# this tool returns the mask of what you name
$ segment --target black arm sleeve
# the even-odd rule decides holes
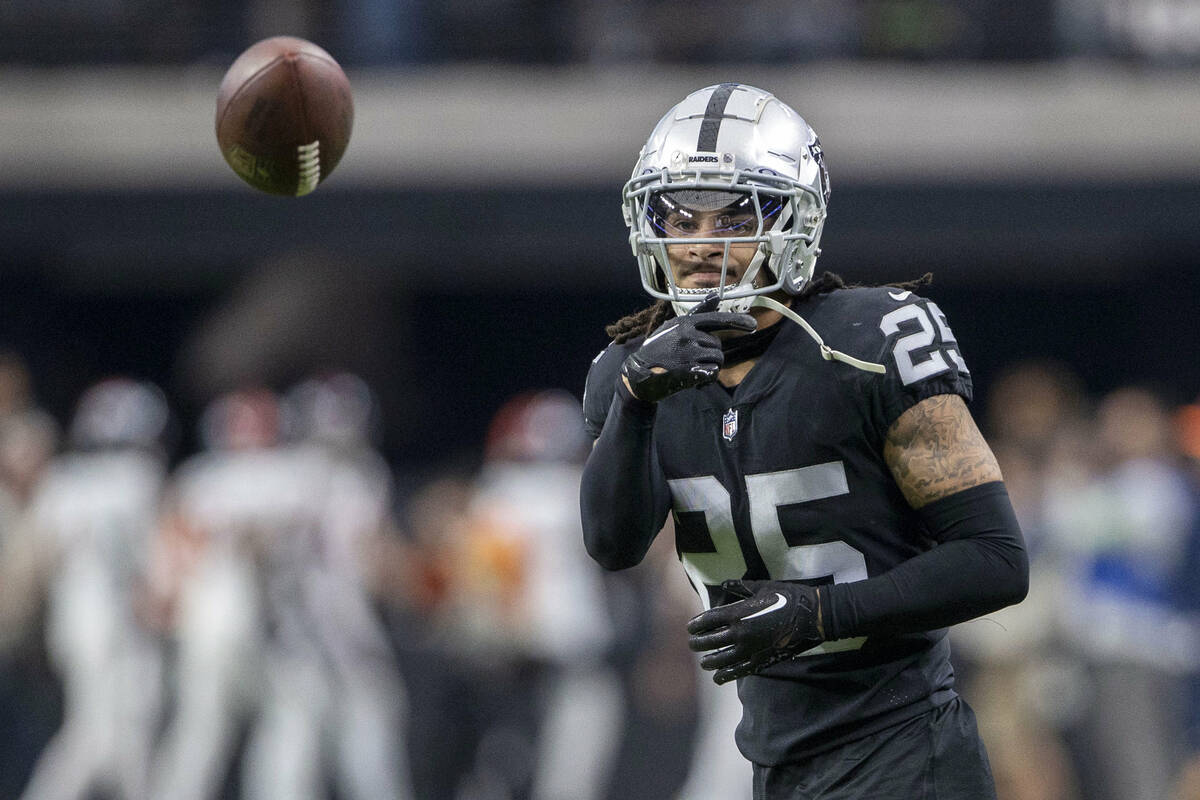
[[[640,563],[666,518],[670,505],[670,493],[654,454],[652,435],[656,405],[636,399],[618,379],[617,390],[600,434],[585,464],[581,482],[580,499],[585,545],[590,556],[606,569],[615,570],[627,568]]]
[[[940,544],[882,574],[862,581],[820,587],[825,635],[830,639],[869,635],[893,635],[942,628],[965,621],[1021,601],[1028,591],[1028,564],[1020,529],[1003,482],[990,482],[945,497],[917,510]]]

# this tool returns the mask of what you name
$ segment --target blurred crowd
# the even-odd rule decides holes
[[[1014,365],[990,389],[984,418],[1026,538],[1031,560],[1031,588],[1025,603],[956,628],[952,633],[967,699],[975,704],[1002,795],[1012,799],[1151,800],[1200,798],[1200,447],[1199,407],[1170,408],[1153,390],[1126,386],[1093,399],[1085,394],[1081,379],[1062,363],[1030,363]]]
[[[576,398],[560,388],[530,391],[500,402],[473,464],[401,479],[377,449],[381,409],[370,386],[352,373],[322,373],[288,387],[246,386],[217,396],[199,416],[195,452],[180,453],[181,424],[158,386],[129,377],[107,378],[83,392],[70,419],[58,420],[38,407],[33,379],[18,354],[0,356],[0,800],[288,798],[476,800],[746,799],[750,772],[733,747],[732,730],[740,712],[735,692],[701,676],[681,632],[699,606],[676,564],[670,534],[660,536],[646,563],[625,573],[603,573],[583,552],[577,509],[578,471],[587,448]],[[1030,596],[1024,603],[952,631],[961,691],[976,708],[1003,800],[1196,800],[1200,791],[1200,406],[1171,407],[1149,390],[1129,386],[1094,398],[1066,365],[1028,361],[997,375],[977,410],[999,459],[1025,532],[1033,566]]]
[[[522,64],[707,63],[796,63],[822,59],[957,59],[1018,60],[1078,57],[1122,58],[1145,63],[1196,63],[1200,58],[1200,19],[1191,0],[1028,0],[999,4],[976,0],[747,0],[735,8],[712,0],[438,0],[340,0],[324,3],[283,0],[194,0],[172,4],[168,14],[159,4],[136,0],[44,3],[39,0],[7,0],[0,8],[0,61],[39,64],[228,62],[254,40],[284,33],[314,39],[346,65],[416,65],[478,60]]]

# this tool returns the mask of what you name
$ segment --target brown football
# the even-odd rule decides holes
[[[310,192],[333,171],[348,146],[353,122],[353,102],[349,81],[338,63],[322,48],[304,39],[282,36],[261,40],[242,53],[228,69],[219,87],[216,112],[216,135],[222,155],[235,172],[253,187],[274,194],[300,196]]]

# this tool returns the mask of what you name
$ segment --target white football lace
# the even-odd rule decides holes
[[[303,196],[313,191],[317,186],[320,180],[319,139],[297,147],[297,155],[299,170],[299,174],[296,192],[296,196]]]
[[[759,306],[768,308],[777,312],[801,326],[819,346],[822,358],[828,361],[837,360],[855,367],[861,370],[881,374],[887,371],[883,364],[861,360],[827,346],[817,331],[803,318],[787,306],[771,298],[760,295],[753,299],[750,306]]]

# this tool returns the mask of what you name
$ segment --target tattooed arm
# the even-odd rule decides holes
[[[917,512],[938,545],[884,573],[858,582],[819,587],[821,632],[828,640],[866,635],[893,635],[943,628],[1023,600],[1028,588],[1028,565],[1020,530],[995,459],[960,396],[938,395],[923,400],[902,414],[888,430],[883,457],[909,505]]]
[[[1000,470],[990,449],[976,425],[962,398],[956,395],[935,395],[916,404],[901,415],[888,430],[884,451],[885,461],[909,504],[916,509],[965,489],[1002,479]]]

